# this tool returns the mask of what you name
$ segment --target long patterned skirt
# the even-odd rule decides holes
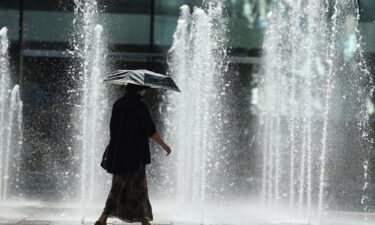
[[[145,170],[143,167],[139,172],[131,173],[124,175],[113,175],[112,186],[108,197],[106,203],[103,214],[108,215],[110,217],[115,217],[120,219],[126,222],[135,222],[152,221],[153,219],[152,210],[148,195],[147,183]]]

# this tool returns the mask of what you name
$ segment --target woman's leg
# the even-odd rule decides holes
[[[107,220],[109,216],[103,213],[100,217],[98,221],[99,221],[101,225],[106,225],[107,224]]]
[[[143,220],[142,225],[152,225],[148,222],[150,221],[144,221]]]
[[[115,181],[115,176],[113,176],[112,180],[112,184],[111,189],[108,195],[105,206],[104,210],[97,222],[101,223],[99,224],[101,225],[105,225],[107,224],[107,220],[111,211],[113,207],[114,201],[114,197],[113,192],[117,191],[116,190],[116,187],[114,187]]]

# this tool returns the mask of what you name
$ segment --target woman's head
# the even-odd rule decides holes
[[[131,84],[130,83],[126,85],[126,93],[137,93],[141,95],[142,97],[144,94],[146,89],[150,89],[148,88],[150,87],[146,86]]]

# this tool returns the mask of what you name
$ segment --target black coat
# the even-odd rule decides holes
[[[156,131],[155,125],[146,106],[142,101],[140,96],[135,93],[126,93],[123,97],[119,99],[114,103],[112,113],[110,124],[110,141],[103,158],[102,167],[106,169],[108,173],[117,174],[125,174],[131,172],[135,172],[145,165],[151,163],[149,143],[149,139]]]

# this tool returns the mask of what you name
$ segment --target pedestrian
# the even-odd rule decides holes
[[[126,222],[140,222],[144,225],[150,225],[149,221],[153,220],[152,208],[149,200],[145,169],[146,165],[151,163],[149,143],[149,137],[157,142],[166,152],[167,157],[171,153],[171,149],[162,139],[156,130],[155,125],[151,117],[148,109],[142,100],[142,96],[149,87],[131,84],[127,84],[125,95],[119,99],[114,103],[110,123],[110,139],[109,144],[104,154],[101,166],[109,173],[113,174],[112,185],[102,214],[94,225],[106,225],[107,219],[110,217],[118,218]]]

